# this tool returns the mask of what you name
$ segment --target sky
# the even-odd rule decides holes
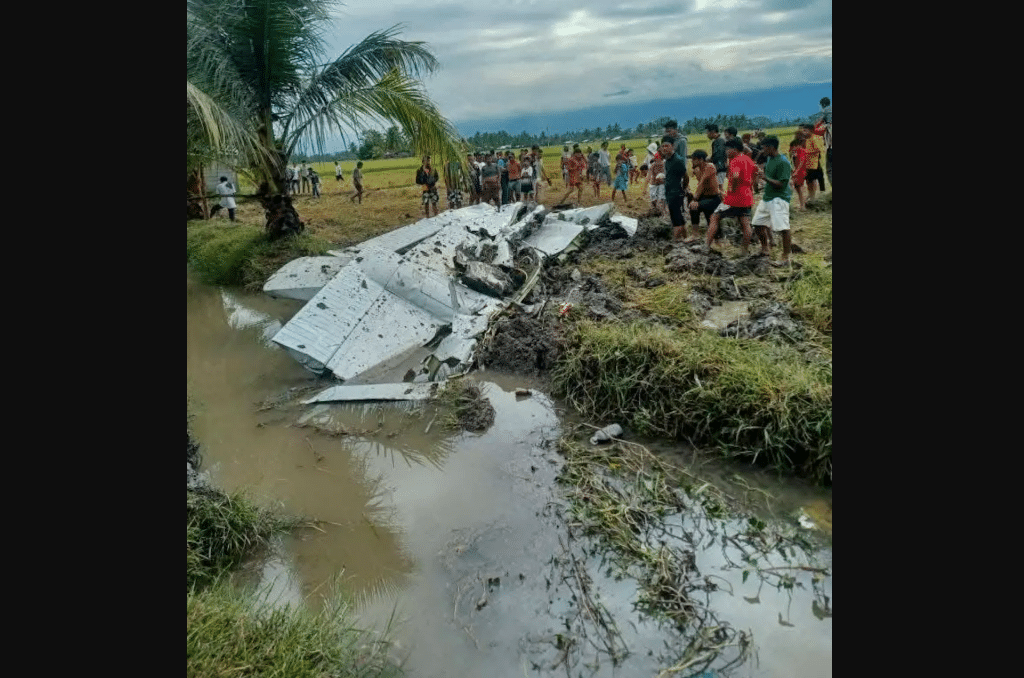
[[[335,10],[335,33],[328,38],[335,55],[376,30],[404,23],[401,39],[425,42],[440,63],[440,70],[424,79],[425,88],[440,110],[466,136],[478,131],[538,132],[545,128],[552,133],[619,122],[624,128],[665,115],[684,120],[692,116],[739,113],[777,117],[813,114],[822,95],[831,97],[832,63],[832,0],[591,0],[581,3],[552,0],[474,1],[349,0]],[[651,102],[663,102],[665,111]]]

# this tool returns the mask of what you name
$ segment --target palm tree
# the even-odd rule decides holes
[[[287,159],[301,146],[309,145],[323,152],[326,139],[364,128],[369,124],[390,122],[400,128],[418,154],[428,152],[443,159],[458,159],[457,133],[423,91],[418,78],[435,70],[439,64],[423,43],[398,40],[398,26],[376,32],[329,61],[324,37],[335,0],[187,0],[187,56],[189,113],[196,122],[189,128],[220,133],[221,148],[229,144],[261,182],[266,205],[285,203]],[[218,141],[212,133],[203,137],[214,147]]]

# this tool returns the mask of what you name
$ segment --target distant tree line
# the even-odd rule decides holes
[[[506,146],[521,148],[534,145],[543,146],[560,145],[564,141],[599,141],[622,137],[628,138],[660,136],[663,131],[664,123],[672,118],[663,116],[646,123],[642,123],[632,128],[622,128],[618,122],[605,127],[587,128],[570,130],[558,135],[549,135],[545,132],[534,134],[524,131],[514,135],[503,130],[496,132],[477,132],[472,136],[464,139],[464,144],[471,149],[494,149]],[[396,125],[383,132],[374,129],[364,130],[357,142],[351,142],[347,151],[310,155],[295,153],[292,157],[299,162],[330,162],[336,160],[364,160],[405,156],[411,153],[410,140]],[[740,130],[761,129],[792,126],[808,122],[816,122],[820,114],[816,112],[804,117],[774,120],[766,116],[728,115],[721,114],[705,117],[694,117],[685,121],[678,121],[682,131],[687,134],[704,133],[707,124],[716,124],[721,129],[732,126]]]
[[[648,137],[661,135],[666,121],[672,119],[666,115],[646,123],[642,123],[632,128],[624,128],[617,122],[606,127],[586,128],[570,130],[558,135],[548,135],[544,132],[533,134],[524,131],[515,136],[503,130],[498,132],[477,132],[471,137],[464,139],[467,145],[476,149],[489,149],[504,146],[521,147],[558,145],[565,141],[580,142],[586,140],[595,141],[608,140],[618,137]],[[766,116],[728,115],[721,114],[705,117],[694,117],[685,121],[678,121],[682,131],[687,134],[703,133],[707,124],[717,124],[721,130],[732,125],[739,130],[791,126],[807,122],[816,122],[819,114],[814,113],[804,117],[774,120]]]

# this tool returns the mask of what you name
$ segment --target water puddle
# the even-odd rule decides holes
[[[720,331],[725,328],[731,323],[735,321],[748,318],[749,314],[748,302],[744,301],[723,301],[720,305],[712,306],[701,323],[703,327]]]
[[[645,616],[634,608],[641,592],[636,574],[617,570],[597,542],[566,528],[571,513],[563,486],[556,482],[565,460],[553,444],[565,427],[558,404],[525,379],[486,372],[476,375],[496,412],[494,424],[482,434],[445,430],[431,405],[367,404],[295,405],[301,396],[324,386],[284,352],[267,345],[268,330],[293,315],[299,304],[210,287],[187,280],[187,385],[195,435],[202,446],[203,468],[226,490],[245,489],[262,503],[316,519],[315,525],[281,541],[277,554],[263,562],[261,576],[284,597],[314,605],[336,585],[354,598],[362,624],[391,629],[396,653],[412,676],[655,675],[678,660],[678,651],[697,626],[685,632]],[[791,577],[791,586],[778,587],[778,578],[744,575],[743,550],[731,541],[750,531],[746,522],[725,520],[701,524],[694,567],[723,581],[705,596],[716,617],[753,636],[759,663],[745,663],[738,673],[774,676],[831,675],[831,577],[796,568],[778,554],[765,555],[765,566]],[[670,530],[698,534],[681,514],[665,518]],[[823,551],[820,560],[831,568],[831,552]],[[516,387],[530,388],[529,397],[516,396]]]

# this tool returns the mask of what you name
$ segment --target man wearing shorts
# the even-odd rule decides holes
[[[766,182],[763,198],[756,208],[752,221],[753,226],[757,230],[763,253],[768,253],[768,238],[767,229],[771,228],[773,232],[782,234],[783,244],[783,258],[775,265],[784,265],[790,263],[791,247],[791,238],[789,218],[791,191],[789,184],[792,173],[792,167],[786,155],[778,152],[779,139],[773,135],[764,139],[762,144],[768,160],[763,171],[763,177]]]
[[[680,240],[686,237],[685,219],[683,211],[685,197],[684,192],[684,182],[688,182],[685,160],[675,153],[675,138],[666,134],[662,139],[660,154],[665,163],[665,199],[673,228],[673,239]]]
[[[710,248],[715,235],[718,230],[720,219],[724,217],[735,217],[739,219],[743,231],[742,252],[744,256],[748,255],[752,233],[751,228],[751,209],[753,202],[753,180],[757,170],[753,161],[743,153],[743,142],[735,137],[725,141],[726,153],[729,160],[728,181],[728,188],[722,203],[712,215],[706,239],[706,247]]]
[[[693,173],[697,182],[689,207],[691,223],[696,234],[702,212],[710,228],[712,215],[721,203],[720,187],[718,182],[716,169],[713,164],[709,162],[707,153],[702,150],[695,150],[692,155]],[[715,235],[720,240],[724,237],[720,230]]]
[[[436,187],[439,177],[437,170],[431,166],[431,158],[428,154],[423,157],[421,168],[417,172],[415,181],[417,185],[422,185],[422,194],[421,201],[424,209],[425,217],[430,218],[431,207],[435,216],[438,216],[438,209],[439,195]]]

